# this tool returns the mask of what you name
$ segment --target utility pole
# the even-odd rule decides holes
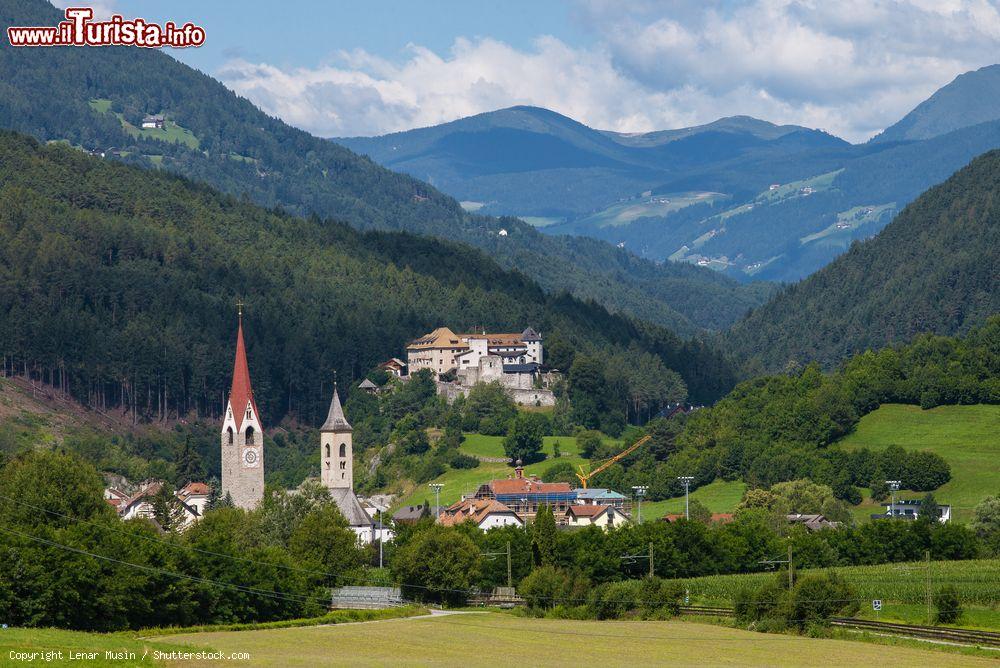
[[[440,491],[443,486],[443,483],[430,483],[429,487],[434,490],[436,499],[435,512],[435,522],[437,522],[439,518],[440,512]]]
[[[787,557],[788,565],[788,581],[789,591],[793,590],[794,580],[794,567],[792,557],[792,547],[790,542],[788,548],[788,553]]]
[[[506,546],[506,550],[499,552],[491,552],[483,553],[483,556],[493,559],[498,556],[506,556],[507,564],[507,586],[512,588],[512,570],[511,547],[511,543],[508,539]]]
[[[512,587],[512,573],[511,550],[511,543],[508,539],[507,544],[507,581],[508,587]]]
[[[688,521],[690,519],[689,510],[689,490],[690,484],[694,478],[690,476],[678,476],[677,479],[684,485],[685,491],[685,517]]]
[[[384,530],[384,526],[382,522],[382,510],[380,507],[378,512],[379,530],[379,568],[382,569],[383,567],[383,545],[385,532]]]
[[[648,486],[641,486],[634,486],[632,487],[634,494],[638,501],[637,520],[637,525],[642,523],[641,507],[642,499],[645,495],[648,488]]]
[[[654,568],[653,545],[652,540],[649,544],[649,549],[648,554],[621,555],[620,559],[627,564],[635,563],[639,559],[647,559],[649,562],[649,574],[650,578],[654,577]]]
[[[901,481],[897,480],[886,480],[886,484],[890,487],[891,494],[890,513],[890,518],[895,519],[895,493],[899,490],[901,485]]]
[[[928,626],[932,624],[932,607],[931,584],[931,579],[930,570],[931,566],[930,555],[930,550],[925,550],[925,596],[926,600],[927,622]]]
[[[794,584],[794,570],[792,554],[792,547],[789,543],[787,554],[787,559],[783,560],[775,559],[759,561],[759,563],[771,568],[780,564],[787,564],[788,572],[788,588],[790,592],[793,588]]]

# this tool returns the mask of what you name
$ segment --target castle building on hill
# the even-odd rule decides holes
[[[367,542],[371,540],[373,535],[373,523],[371,518],[362,507],[353,489],[353,431],[344,414],[337,387],[335,382],[333,395],[326,420],[320,429],[321,482],[329,491],[331,496],[350,527],[361,540]]]
[[[254,399],[246,354],[242,325],[242,314],[240,313],[237,336],[235,360],[230,393],[221,432],[221,460],[222,466],[221,493],[224,499],[228,494],[235,506],[249,510],[255,508],[263,498],[264,488],[264,447],[261,416]]]
[[[430,333],[410,342],[407,347],[407,366],[410,374],[425,368],[439,375],[455,370],[478,368],[481,359],[488,356],[501,359],[505,365],[541,365],[543,361],[542,336],[530,327],[519,333],[478,333],[456,334],[447,327],[439,327]]]

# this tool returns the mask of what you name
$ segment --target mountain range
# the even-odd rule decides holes
[[[521,270],[553,294],[563,291],[686,334],[726,327],[751,308],[762,303],[772,289],[762,285],[746,287],[715,273],[677,263],[655,264],[605,242],[573,237],[550,237],[515,219],[501,220],[464,211],[455,200],[422,181],[389,170],[334,143],[310,135],[270,117],[211,78],[158,51],[120,47],[93,49],[16,49],[0,42],[0,126],[33,135],[41,141],[61,142],[134,165],[174,172],[260,204],[300,215],[343,221],[361,230],[402,230],[467,243],[486,251],[506,268]],[[56,25],[61,13],[44,0],[0,0],[0,19],[7,25]],[[163,114],[167,120],[163,129],[142,129],[141,122],[146,114]]]
[[[656,261],[682,261],[714,269],[743,281],[757,279],[795,282],[830,262],[854,241],[872,236],[918,195],[969,162],[975,156],[1000,145],[1000,66],[990,66],[958,77],[872,141],[855,146],[823,132],[792,125],[780,126],[748,117],[730,117],[697,127],[633,134],[599,131],[545,109],[518,107],[482,114],[437,126],[370,138],[343,138],[334,140],[387,166],[425,180],[461,200],[468,210],[521,217],[548,234],[584,235],[604,240]]]
[[[816,361],[829,369],[852,354],[908,341],[918,333],[961,334],[1000,311],[1000,155],[1000,149],[982,155],[941,184],[922,194],[871,240],[855,243],[847,252],[805,280],[789,286],[726,333],[726,346],[752,370],[778,371]],[[973,365],[980,363],[971,358],[967,363]]]

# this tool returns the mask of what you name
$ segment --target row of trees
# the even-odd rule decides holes
[[[698,519],[628,525],[605,531],[593,526],[570,532],[558,531],[550,510],[543,508],[529,528],[504,527],[482,532],[469,523],[447,528],[430,522],[402,529],[391,552],[390,568],[407,593],[417,599],[461,603],[471,590],[507,585],[506,560],[483,557],[488,553],[502,553],[511,545],[513,580],[541,599],[548,597],[548,606],[582,604],[592,586],[645,577],[650,571],[647,559],[621,559],[625,555],[647,555],[651,544],[655,576],[666,578],[682,578],[758,571],[761,561],[793,549],[795,568],[865,565],[921,560],[928,550],[934,560],[970,559],[996,554],[996,541],[1000,539],[1000,521],[985,509],[973,528],[953,523],[941,524],[924,515],[916,521],[880,521],[816,532],[785,522],[786,506],[764,507],[751,498],[730,523],[714,525],[707,516]]]
[[[275,620],[320,614],[328,608],[329,586],[358,577],[370,555],[357,547],[356,539],[324,488],[312,487],[295,496],[270,488],[259,508],[251,513],[229,507],[209,512],[199,523],[182,534],[163,535],[147,520],[120,521],[103,497],[103,483],[95,470],[74,455],[37,451],[17,457],[0,468],[0,503],[5,521],[0,531],[0,617],[17,626],[50,626],[102,631],[145,627]]]

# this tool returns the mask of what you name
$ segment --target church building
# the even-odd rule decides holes
[[[326,420],[320,429],[321,467],[321,483],[326,486],[348,524],[361,541],[367,542],[371,540],[373,523],[371,518],[362,507],[353,490],[353,431],[344,414],[337,387],[335,382],[333,395]]]
[[[242,325],[242,316],[240,312],[232,384],[221,433],[221,461],[222,465],[221,494],[224,499],[228,495],[235,506],[249,510],[255,508],[262,501],[264,491],[263,432],[260,413],[255,403],[246,355]]]

